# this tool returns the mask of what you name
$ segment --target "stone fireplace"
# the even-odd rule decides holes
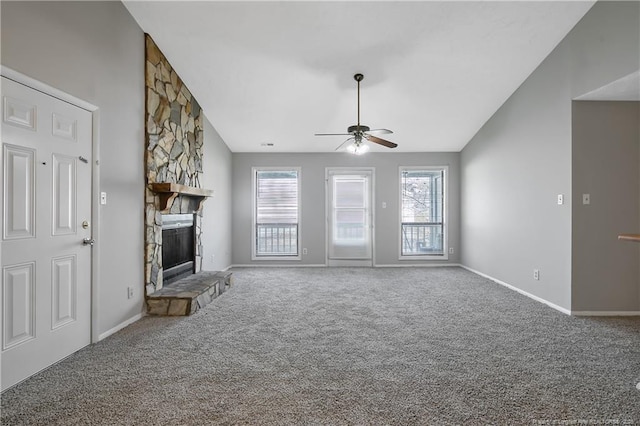
[[[146,55],[145,77],[146,93],[146,147],[145,164],[147,183],[145,203],[145,287],[147,296],[161,289],[165,284],[165,276],[163,244],[163,218],[167,215],[186,215],[191,217],[192,240],[189,244],[191,261],[190,270],[194,273],[200,272],[202,265],[202,244],[201,240],[202,202],[213,192],[201,188],[203,133],[201,108],[149,35],[145,35]],[[175,270],[169,270],[170,275],[174,277]]]
[[[146,142],[145,165],[147,185],[145,191],[145,296],[148,313],[154,315],[190,315],[207,304],[232,285],[231,272],[202,271],[203,248],[202,239],[202,206],[206,198],[213,195],[213,191],[201,188],[203,145],[203,116],[200,106],[183,83],[149,35],[145,34],[146,56],[145,74],[146,98]]]

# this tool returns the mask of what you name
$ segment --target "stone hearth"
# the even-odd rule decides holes
[[[232,286],[232,272],[216,272],[204,271],[189,276],[159,290],[148,296],[146,300],[148,314],[153,315],[186,316],[194,313],[208,304]]]

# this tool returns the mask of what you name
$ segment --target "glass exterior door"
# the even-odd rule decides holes
[[[372,253],[371,171],[337,171],[328,172],[328,197],[327,201],[330,208],[328,212],[328,254],[329,264],[339,265],[346,264],[332,261],[332,260],[353,261],[359,261],[351,264],[361,265],[364,260],[364,265],[371,265]]]

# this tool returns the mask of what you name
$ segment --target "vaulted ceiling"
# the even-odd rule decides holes
[[[314,2],[124,1],[125,5],[144,31],[150,34],[204,109],[206,115],[233,152],[332,152],[346,137],[315,137],[318,132],[341,133],[356,122],[356,84],[352,76],[357,72],[365,74],[361,86],[361,122],[373,128],[389,128],[395,133],[384,137],[399,144],[396,152],[459,151],[535,69],[593,5],[593,1],[475,1],[469,2],[437,1],[387,2],[382,1]],[[373,151],[384,151],[389,149],[375,146]]]

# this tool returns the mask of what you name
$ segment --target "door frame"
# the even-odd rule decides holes
[[[371,197],[371,219],[371,267],[376,267],[376,263],[375,212],[375,167],[355,167],[342,166],[338,167],[325,167],[325,253],[325,261],[328,268],[330,263],[329,254],[329,237],[330,231],[329,214],[331,214],[331,203],[328,197],[329,191],[329,184],[330,172],[347,173],[369,172],[371,175],[370,189]],[[344,262],[357,263],[357,261],[346,261]]]
[[[95,241],[90,254],[91,261],[90,288],[91,293],[90,310],[90,343],[97,343],[99,339],[98,319],[99,309],[99,258],[101,242],[100,233],[100,170],[99,166],[100,132],[100,111],[99,107],[53,87],[26,75],[0,64],[0,75],[15,82],[85,110],[92,114],[92,133],[91,196],[91,205],[92,237]],[[0,153],[0,162],[3,161],[1,151]],[[0,244],[0,259],[2,254]],[[0,327],[2,318],[0,315]]]

